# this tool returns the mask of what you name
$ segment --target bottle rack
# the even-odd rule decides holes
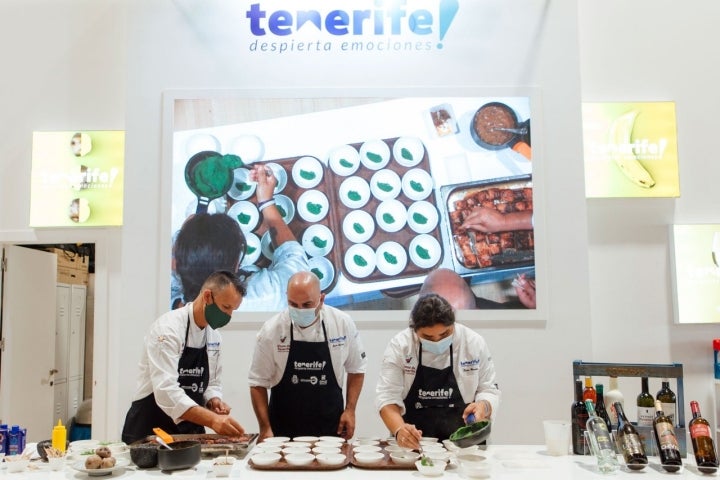
[[[683,378],[683,365],[678,363],[666,364],[640,364],[618,363],[594,363],[575,360],[573,364],[573,383],[576,378],[583,376],[629,377],[674,378],[677,384],[676,393],[676,423],[674,427],[682,458],[687,456],[687,448],[684,405]],[[647,455],[657,455],[652,428],[633,424],[637,430],[643,442],[644,448]]]

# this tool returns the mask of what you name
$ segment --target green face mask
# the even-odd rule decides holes
[[[214,296],[210,295],[214,303],[205,305],[204,313],[206,320],[210,327],[214,329],[218,329],[226,325],[231,319],[231,315],[224,312],[218,307],[214,300]]]

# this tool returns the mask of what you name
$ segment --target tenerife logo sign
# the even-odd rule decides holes
[[[443,48],[443,39],[449,30],[459,8],[459,0],[377,0],[320,2],[322,9],[309,8],[310,2],[283,2],[282,6],[293,5],[293,9],[270,7],[270,0],[260,3],[252,3],[245,12],[246,21],[252,38],[248,51],[282,54],[292,52],[394,52],[429,51]],[[354,4],[359,8],[341,9],[334,7]]]

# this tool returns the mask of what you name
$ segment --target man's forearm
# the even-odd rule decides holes
[[[269,419],[268,406],[268,396],[267,389],[263,387],[250,387],[250,393],[252,406],[257,420],[260,431],[262,431],[271,427]]]
[[[364,373],[358,374],[348,374],[346,382],[346,409],[355,410],[361,391],[364,380]]]

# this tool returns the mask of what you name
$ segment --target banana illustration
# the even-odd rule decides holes
[[[631,111],[615,119],[609,128],[608,143],[616,147],[611,156],[615,163],[626,176],[626,177],[639,186],[645,188],[650,188],[654,186],[655,182],[653,178],[636,157],[632,151],[627,152],[620,150],[625,150],[631,143],[631,135],[635,120],[639,112],[637,111]]]

